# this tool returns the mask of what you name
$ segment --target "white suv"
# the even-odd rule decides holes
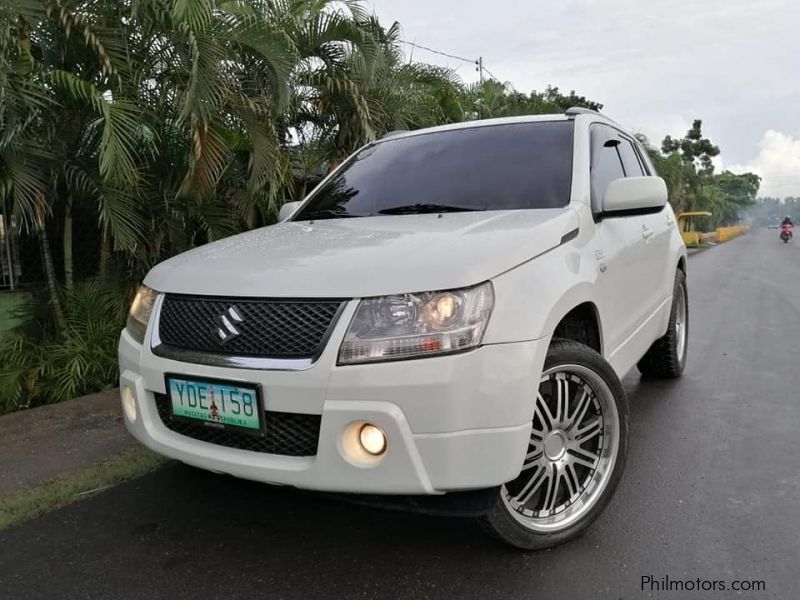
[[[359,150],[326,178],[303,202],[285,205],[281,223],[209,244],[168,260],[150,271],[137,295],[119,345],[122,404],[128,429],[144,444],[159,453],[205,469],[249,479],[307,489],[358,494],[433,511],[477,515],[488,533],[520,548],[543,548],[569,540],[587,528],[608,502],[622,475],[629,439],[629,407],[619,378],[636,365],[645,376],[678,377],[685,366],[687,342],[686,252],[661,180],[638,142],[605,116],[581,108],[563,114],[470,122],[388,136]]]

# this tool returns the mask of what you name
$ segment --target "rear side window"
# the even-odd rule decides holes
[[[319,190],[293,220],[300,220],[386,214],[403,214],[404,208],[446,205],[462,210],[538,209],[564,207],[569,203],[571,187],[573,121],[551,121],[484,126],[430,133],[379,142],[362,150],[348,161],[342,170]]]
[[[631,142],[625,139],[622,139],[618,146],[626,177],[640,177],[644,175],[644,172],[636,152]]]
[[[649,176],[657,176],[657,173],[645,149],[639,144],[635,147],[637,148],[645,173]]]

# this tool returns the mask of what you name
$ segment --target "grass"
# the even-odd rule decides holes
[[[143,447],[136,447],[91,466],[72,477],[58,478],[41,485],[18,493],[6,498],[0,498],[0,531],[22,524],[47,512],[100,492],[122,482],[135,478],[156,468],[167,460]]]
[[[15,313],[19,308],[27,303],[30,299],[30,294],[27,292],[15,291],[17,292],[3,291],[0,294],[0,338],[3,332],[8,331],[21,324],[21,320]]]

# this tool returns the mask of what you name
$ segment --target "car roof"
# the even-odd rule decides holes
[[[389,133],[378,141],[390,139],[394,140],[397,139],[433,133],[491,126],[503,125],[521,123],[556,121],[566,121],[570,119],[562,114],[544,114],[542,115],[532,115],[475,120],[460,122],[444,125],[408,131],[398,131]]]
[[[603,122],[621,128],[616,122],[602,114],[592,111],[568,115],[560,113],[531,115],[485,119],[467,121],[421,129],[406,131],[399,131],[391,132],[373,143],[377,143],[387,140],[394,140],[433,133],[502,125],[545,122],[575,121],[579,120],[589,122]]]

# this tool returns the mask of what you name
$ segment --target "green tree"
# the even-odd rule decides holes
[[[720,174],[713,176],[712,183],[715,189],[719,191],[719,200],[716,205],[716,211],[721,222],[725,224],[736,222],[755,204],[761,180],[759,176],[752,173],[736,174],[725,171]]]
[[[702,135],[702,120],[696,119],[684,138],[677,139],[666,136],[659,151],[652,147],[644,136],[639,136],[658,172],[667,184],[671,204],[676,212],[696,210],[706,210],[713,213],[712,221],[716,225],[735,222],[755,203],[761,179],[753,173],[735,174],[728,171],[715,175],[712,158],[720,154],[720,148]]]
[[[548,86],[543,92],[532,91],[529,95],[518,91],[509,84],[505,84],[491,78],[482,83],[473,85],[466,90],[464,102],[468,107],[468,118],[488,118],[517,116],[541,114],[555,114],[562,113],[570,107],[581,107],[600,111],[603,105],[578,95],[573,90],[567,95],[562,94],[557,87]]]
[[[702,174],[712,174],[714,169],[712,159],[720,154],[720,149],[709,140],[702,135],[702,120],[696,119],[686,135],[680,139],[674,139],[670,136],[666,136],[662,143],[662,151],[668,155],[676,153],[685,161],[694,165]]]

